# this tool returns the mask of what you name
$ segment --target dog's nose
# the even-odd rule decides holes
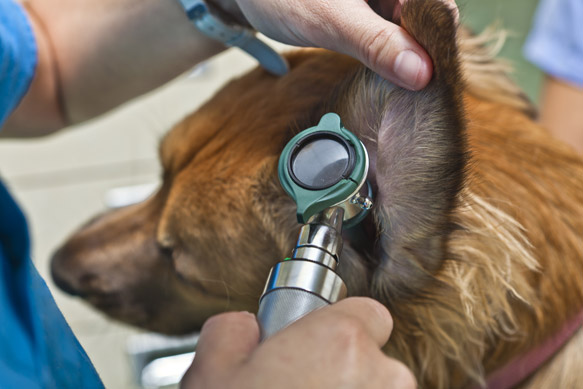
[[[60,289],[69,294],[74,296],[78,296],[82,295],[79,286],[78,278],[75,276],[74,265],[73,266],[74,259],[68,252],[64,246],[54,253],[51,259],[51,264],[50,268],[53,281]]]

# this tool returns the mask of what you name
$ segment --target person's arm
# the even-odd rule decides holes
[[[204,36],[193,27],[177,0],[30,0],[24,3],[33,26],[38,48],[38,63],[35,77],[28,92],[16,110],[8,120],[1,135],[22,137],[44,135],[66,126],[84,121],[101,114],[137,96],[163,85],[196,64],[223,50],[223,45]]]
[[[540,109],[540,122],[556,137],[572,147],[583,155],[583,88],[577,87],[557,78],[547,75],[544,84],[541,96]]]
[[[26,4],[32,19],[39,47],[39,68],[31,89],[7,125],[4,135],[29,136],[46,134],[64,126],[77,123],[99,115],[130,99],[162,85],[195,64],[222,50],[223,45],[205,37],[192,26],[176,0],[29,0]],[[427,53],[403,28],[398,25],[402,0],[344,0],[339,2],[331,0],[214,0],[225,9],[240,8],[243,16],[254,27],[268,36],[288,44],[321,47],[341,52],[355,57],[386,79],[411,90],[418,90],[426,86],[432,76],[432,63]],[[451,5],[453,11],[457,13],[454,0],[441,0]]]
[[[581,22],[583,15],[583,4],[578,0],[541,0],[538,5],[531,30],[527,38],[524,49],[525,57],[544,72],[545,78],[539,99],[540,111],[540,122],[557,138],[574,148],[578,153],[583,153],[583,85],[583,39],[583,26]]]

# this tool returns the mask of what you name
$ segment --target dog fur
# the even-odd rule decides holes
[[[314,125],[325,112],[338,112],[346,126],[363,140],[371,156],[370,178],[377,202],[371,215],[357,228],[362,239],[347,238],[338,271],[348,286],[349,294],[371,296],[386,305],[394,317],[394,331],[385,351],[413,369],[421,388],[456,388],[484,384],[485,375],[546,339],[583,308],[583,160],[533,122],[533,108],[507,76],[505,66],[495,60],[483,37],[472,37],[456,27],[449,9],[438,1],[408,0],[402,11],[402,23],[434,59],[434,78],[422,92],[410,92],[386,82],[351,58],[322,50],[306,49],[288,54],[292,72],[278,79],[259,68],[227,85],[208,103],[177,125],[164,139],[159,149],[164,181],[158,192],[145,202],[99,216],[81,228],[56,253],[51,264],[55,281],[66,291],[78,295],[116,319],[161,332],[177,334],[195,331],[209,316],[227,310],[255,310],[269,268],[288,254],[298,233],[294,205],[278,185],[276,167],[283,146],[296,132]],[[565,347],[522,386],[572,388],[583,381],[583,333],[580,329]]]

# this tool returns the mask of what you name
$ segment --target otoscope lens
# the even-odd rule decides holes
[[[303,145],[295,154],[292,158],[291,167],[296,179],[305,186],[317,189],[327,188],[335,184],[341,180],[344,173],[348,170],[350,162],[350,155],[345,145],[335,140],[327,138],[319,138]]]

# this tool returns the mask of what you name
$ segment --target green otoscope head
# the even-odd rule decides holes
[[[352,133],[342,126],[340,117],[334,113],[327,113],[320,120],[317,126],[304,130],[291,139],[284,149],[279,160],[278,171],[280,183],[289,196],[293,198],[297,206],[297,220],[304,225],[311,217],[330,207],[339,205],[348,201],[353,204],[359,204],[361,209],[368,210],[373,203],[366,207],[362,205],[362,198],[359,194],[366,180],[369,164],[367,152],[361,141]]]

